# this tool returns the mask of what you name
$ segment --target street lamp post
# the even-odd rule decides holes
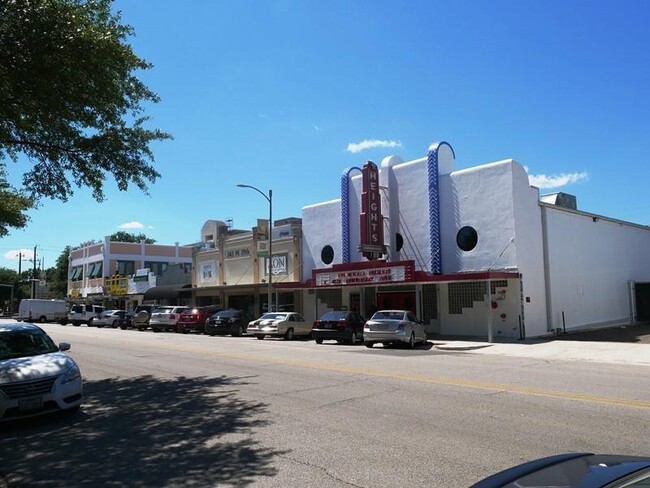
[[[269,205],[268,241],[268,293],[267,304],[268,312],[272,311],[272,272],[272,229],[273,225],[272,214],[272,190],[269,188],[268,195],[256,187],[244,184],[238,184],[235,186],[242,188],[249,188],[259,193],[268,201]]]

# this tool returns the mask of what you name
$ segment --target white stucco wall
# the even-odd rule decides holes
[[[304,282],[311,278],[313,269],[323,268],[329,266],[321,261],[321,252],[324,246],[329,245],[334,249],[334,264],[341,262],[341,225],[340,221],[341,205],[340,199],[322,203],[303,207],[302,212],[302,221],[303,239],[302,243],[303,271],[302,281]]]
[[[613,323],[629,323],[630,313],[629,281],[650,281],[650,229],[601,217],[545,205],[541,208],[546,214],[548,242],[548,274],[550,285],[550,320],[552,329],[563,328],[562,315],[563,311],[567,330]]]

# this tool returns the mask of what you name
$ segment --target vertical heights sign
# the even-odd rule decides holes
[[[360,242],[359,251],[363,253],[363,256],[370,260],[378,259],[385,251],[383,231],[383,219],[381,211],[381,202],[379,188],[379,171],[376,165],[371,161],[367,161],[364,165],[362,171],[362,185],[361,204],[360,227]]]

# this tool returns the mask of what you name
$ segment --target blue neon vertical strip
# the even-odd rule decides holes
[[[440,216],[439,181],[438,156],[438,149],[439,145],[435,145],[428,151],[427,160],[428,191],[429,199],[428,203],[429,207],[430,250],[431,260],[431,266],[430,271],[435,274],[441,274],[442,270],[441,255]]]
[[[341,177],[341,217],[342,259],[342,263],[350,263],[350,230],[349,207],[349,183],[350,173],[355,169],[361,172],[361,169],[357,167],[351,167],[344,170]]]

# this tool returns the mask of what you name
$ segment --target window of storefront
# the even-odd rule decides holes
[[[156,275],[160,276],[164,274],[168,267],[168,263],[166,262],[159,262],[145,261],[145,268],[147,268]]]
[[[134,261],[119,261],[118,259],[117,264],[117,268],[118,274],[123,275],[133,275],[135,271],[135,265]]]

